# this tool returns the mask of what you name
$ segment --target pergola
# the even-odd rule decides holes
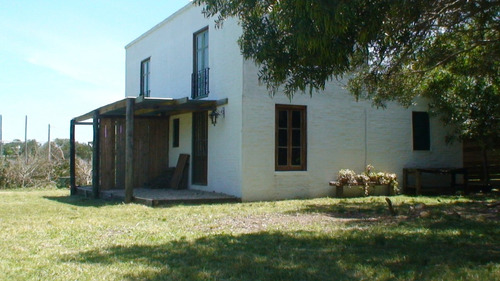
[[[228,99],[212,100],[193,100],[186,97],[178,99],[170,98],[153,98],[140,96],[126,98],[99,108],[71,120],[70,127],[70,173],[71,195],[75,195],[77,191],[76,182],[76,152],[75,133],[76,125],[93,125],[92,192],[94,198],[98,198],[101,187],[108,189],[125,187],[125,202],[131,202],[134,188],[143,182],[159,176],[168,165],[168,128],[170,116],[183,113],[214,110],[219,106],[228,103]]]

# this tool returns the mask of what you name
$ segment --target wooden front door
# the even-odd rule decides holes
[[[201,112],[193,112],[193,143],[192,176],[192,184],[199,185],[207,185],[207,160],[208,138],[208,115],[206,111]]]

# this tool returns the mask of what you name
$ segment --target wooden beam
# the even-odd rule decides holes
[[[133,158],[134,150],[134,141],[133,143],[134,135],[134,99],[127,99],[126,108],[126,122],[125,129],[126,133],[125,156],[125,203],[131,203],[133,199],[133,193],[134,185],[133,187],[134,177],[134,167],[133,163],[134,157]]]
[[[123,100],[118,101],[101,107],[95,110],[80,116],[73,118],[77,122],[82,122],[91,119],[94,115],[96,111],[97,111],[99,115],[104,115],[116,110],[123,109],[125,108],[127,99],[123,99]]]
[[[93,165],[92,174],[92,194],[95,199],[99,198],[99,183],[100,179],[99,170],[99,165],[100,161],[99,159],[100,139],[99,124],[100,118],[98,110],[95,110],[93,116],[93,154],[92,167]]]
[[[74,119],[70,121],[70,195],[75,195],[77,194],[76,183],[76,153],[75,132],[75,125],[76,121]]]
[[[121,100],[111,104],[104,106],[99,109],[99,114],[104,115],[116,110],[125,109],[128,101],[131,99],[134,100],[134,98],[127,98],[122,100]]]
[[[83,115],[76,117],[74,119],[77,123],[82,122],[86,120],[92,119],[94,111],[87,113]]]
[[[216,101],[216,105],[219,106],[223,105],[228,104],[228,98],[223,98],[225,99],[220,99]]]

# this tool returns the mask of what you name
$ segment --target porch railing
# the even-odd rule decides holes
[[[206,68],[202,70],[192,74],[192,98],[195,99],[208,96],[209,92],[209,68]]]

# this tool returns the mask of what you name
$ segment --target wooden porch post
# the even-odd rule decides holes
[[[70,195],[75,195],[77,194],[76,183],[76,159],[75,132],[75,121],[74,119],[70,121]]]
[[[100,179],[99,170],[100,169],[99,165],[100,161],[99,157],[100,143],[99,121],[100,116],[98,111],[96,110],[93,115],[93,155],[92,168],[93,166],[92,173],[92,194],[95,199],[99,198],[99,183]]]
[[[126,133],[125,156],[125,203],[129,203],[132,202],[133,196],[133,192],[134,170],[133,155],[134,145],[133,141],[134,137],[134,109],[135,99],[129,97],[126,104]]]

